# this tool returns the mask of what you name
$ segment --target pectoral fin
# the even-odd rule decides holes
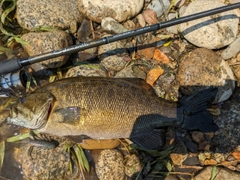
[[[77,124],[79,122],[80,116],[80,107],[74,106],[70,107],[69,107],[58,109],[57,109],[53,112],[56,113],[60,115],[62,117],[60,121],[59,119],[59,122],[64,123],[73,124]]]
[[[153,150],[161,149],[165,144],[166,139],[165,137],[165,133],[166,133],[164,129],[153,129],[149,131],[147,130],[135,132],[130,135],[130,140],[131,140],[135,143],[145,148],[152,150],[155,149]]]

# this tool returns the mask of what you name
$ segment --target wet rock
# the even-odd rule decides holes
[[[23,34],[22,39],[28,42],[28,44],[23,44],[23,46],[26,52],[31,56],[37,55],[49,52],[56,50],[61,50],[59,49],[65,48],[71,45],[72,45],[72,40],[70,36],[70,35],[63,31],[59,30],[55,31],[48,32],[32,33]],[[62,66],[68,60],[68,56],[66,55],[64,56],[58,57],[50,59],[46,61],[39,62],[39,63],[47,68],[54,68]]]
[[[105,77],[107,76],[105,71],[101,69],[101,66],[97,64],[91,64],[93,65],[89,64],[91,65],[80,65],[69,69],[66,74],[65,76],[66,78],[69,77],[86,76],[101,77]]]
[[[107,18],[103,18],[101,24],[102,29],[107,32],[112,33],[118,34],[121,33],[128,31],[129,30],[122,25],[112,18],[110,17],[105,17]]]
[[[215,102],[221,102],[227,100],[231,95],[235,87],[234,75],[231,69],[226,62],[216,55],[213,51],[203,48],[199,48],[194,50],[182,57],[180,61],[179,68],[177,76],[177,79],[181,87],[182,92],[189,95],[193,93],[207,88],[211,86],[215,86],[218,87],[218,92],[216,97]]]
[[[133,17],[138,14],[143,7],[144,1],[145,0],[130,0],[132,1],[126,0],[119,1],[117,0],[104,0],[106,1],[98,0],[78,0],[78,7],[81,12],[87,17],[92,20],[99,23],[101,22],[103,18],[110,17],[114,19],[119,22],[125,21]]]
[[[127,62],[123,59],[126,55],[126,50],[123,43],[121,41],[117,41],[105,45],[99,46],[98,50],[99,58],[101,62],[100,64],[107,70],[110,71],[119,71],[124,68]]]
[[[82,16],[77,7],[77,1],[73,0],[66,1],[64,0],[40,0],[42,1],[36,0],[18,0],[17,3],[17,9],[16,13],[18,22],[20,25],[26,29],[30,30],[34,28],[34,27],[43,26],[57,27],[61,29],[68,29],[73,21],[77,22],[81,22],[82,18]]]
[[[147,7],[147,9],[151,9],[155,11],[157,15],[157,17],[159,17],[164,13],[164,9],[166,10],[169,8],[170,4],[169,0],[164,0],[162,1],[164,6],[164,8],[163,7],[159,0],[152,0],[152,1]]]
[[[226,60],[227,59],[229,59],[235,56],[240,52],[240,47],[239,49],[240,45],[240,36],[238,36],[235,41],[234,41],[222,52],[221,57]]]
[[[216,170],[216,175],[214,179],[217,180],[225,180],[227,179],[236,180],[240,179],[240,174],[236,172],[234,172],[225,168],[219,167],[217,167]],[[212,175],[212,168],[214,168],[210,166],[203,169],[197,176],[196,175],[194,179],[196,180],[211,179]]]
[[[97,175],[100,180],[121,179],[123,179],[125,175],[124,170],[123,157],[121,153],[118,150],[114,149],[107,149],[102,151],[98,157],[96,164],[96,171]]]
[[[204,47],[210,49],[218,49],[228,45],[235,40],[238,30],[238,24],[239,20],[236,14],[232,11],[228,11],[220,14],[209,17],[207,17],[181,24],[180,26],[180,30],[183,36],[189,41],[193,44],[200,47]],[[201,0],[197,0],[189,4],[185,12],[182,16],[186,16],[191,14],[200,12],[219,7],[224,5],[223,3],[213,0],[209,1]]]

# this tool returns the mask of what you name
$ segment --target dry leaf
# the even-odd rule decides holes
[[[140,14],[136,17],[138,21],[138,23],[139,23],[141,27],[145,27],[146,23],[142,14]]]
[[[204,161],[204,165],[217,165],[217,161],[213,159],[209,159],[211,160],[206,160]]]
[[[155,49],[153,57],[154,59],[164,64],[168,64],[170,61],[170,59],[162,52],[158,49]]]
[[[146,82],[152,86],[153,86],[154,83],[159,77],[160,76],[164,73],[164,70],[160,67],[156,67],[158,68],[154,68],[149,71],[146,78]]]
[[[240,152],[236,151],[234,152],[232,152],[232,154],[236,160],[237,159],[239,162],[240,160]]]
[[[238,163],[238,161],[223,161],[220,163],[224,166],[236,166]]]
[[[120,143],[121,142],[117,139],[109,139],[111,140],[104,139],[100,140],[90,139],[85,139],[81,144],[80,142],[80,146],[84,149],[92,150],[95,149],[112,149],[117,147]]]
[[[140,49],[137,51],[139,55],[143,56],[148,60],[152,58],[154,54],[154,49],[156,48],[152,47],[150,47],[148,48]]]
[[[156,24],[158,22],[156,12],[154,10],[148,9],[144,11],[142,12],[144,13],[142,13],[145,20],[148,24],[153,25],[151,24]]]

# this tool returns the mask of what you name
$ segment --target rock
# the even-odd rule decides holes
[[[234,41],[222,52],[221,57],[226,60],[227,59],[229,59],[237,55],[240,51],[240,36],[238,36],[235,41]]]
[[[105,1],[99,0],[78,0],[78,9],[87,17],[92,20],[96,22],[101,23],[102,19],[108,17],[110,17],[114,19],[119,22],[125,21],[132,18],[133,17],[138,14],[143,7],[144,3],[144,0],[130,0],[132,1],[126,0],[120,0],[122,1],[116,0],[103,0]]]
[[[97,64],[96,65],[94,64],[90,64],[88,65],[80,65],[69,69],[66,74],[65,77],[65,78],[69,77],[86,76],[91,77],[89,76],[98,77],[105,77],[107,76],[105,71],[101,69],[101,66]]]
[[[115,78],[128,78],[126,77],[131,78],[135,78],[134,72],[133,71],[132,66],[127,66],[127,67],[123,69],[117,73],[116,72]]]
[[[30,30],[34,28],[34,27],[43,26],[57,27],[61,29],[65,29],[70,28],[70,26],[73,22],[73,21],[77,22],[81,22],[82,18],[82,16],[77,7],[77,1],[73,0],[66,1],[64,0],[40,0],[42,1],[36,0],[18,0],[17,3],[17,9],[16,13],[18,22],[20,25],[26,29]]]
[[[164,13],[164,9],[166,10],[169,8],[170,4],[169,0],[164,0],[162,1],[164,6],[164,8],[163,7],[159,0],[152,0],[152,1],[147,7],[147,9],[151,9],[155,11],[157,15],[157,17],[159,17]]]
[[[171,26],[166,28],[166,29],[169,33],[178,34],[178,25],[174,25],[176,26]],[[172,20],[172,19],[176,18],[177,14],[175,13],[169,13],[168,16],[168,20]]]
[[[184,143],[182,142],[184,141],[178,140],[173,151],[171,152],[170,157],[174,165],[182,165],[182,163],[186,160],[188,156],[188,152],[186,147]]]
[[[49,52],[56,50],[61,50],[59,49],[65,48],[69,46],[73,43],[70,35],[63,31],[59,30],[56,31],[46,32],[35,33],[33,32],[25,34],[21,38],[29,43],[27,44],[23,44],[23,47],[27,53],[31,56],[37,55]],[[50,59],[46,61],[39,62],[39,64],[40,64],[47,68],[54,68],[62,66],[68,60],[68,56],[66,55]]]
[[[122,25],[112,18],[110,17],[105,17],[107,18],[103,18],[101,24],[102,29],[107,32],[109,33],[113,33],[117,34],[122,33],[127,31],[129,30]]]
[[[127,155],[124,159],[125,174],[130,177],[131,177],[135,174],[140,172],[142,168],[141,162],[138,157],[137,155],[133,154],[131,155]]]
[[[180,31],[185,38],[193,44],[200,47],[204,47],[210,49],[218,49],[228,45],[235,40],[238,30],[238,24],[239,20],[236,14],[232,11],[228,11],[220,14],[209,17],[207,17],[181,24],[180,27]],[[191,14],[200,12],[219,7],[224,5],[223,3],[213,0],[209,1],[201,0],[196,0],[190,4],[185,11],[182,16],[186,16]]]
[[[114,149],[108,149],[101,151],[101,152],[97,159],[96,166],[96,172],[99,179],[102,180],[119,179],[123,179],[125,175],[124,171],[123,157],[121,153],[118,150]]]
[[[217,167],[216,170],[216,175],[214,179],[215,180],[225,180],[227,179],[236,180],[240,179],[240,174],[236,172],[229,170],[225,168],[219,167]],[[213,167],[210,166],[205,168],[194,178],[196,180],[211,179],[212,175],[212,171]]]
[[[98,50],[99,58],[101,62],[100,64],[109,71],[119,71],[124,68],[127,62],[127,61],[124,60],[124,56],[126,56],[126,50],[123,43],[121,41],[117,41],[105,45],[99,46]],[[109,35],[104,36],[105,37]]]
[[[197,92],[210,87],[210,86],[214,86],[218,87],[218,92],[216,97],[215,102],[221,102],[227,100],[231,95],[235,87],[234,75],[231,69],[227,63],[219,57],[212,51],[204,48],[199,48],[194,50],[182,57],[180,61],[179,68],[177,76],[177,79],[181,87],[182,92],[189,95],[195,92]]]

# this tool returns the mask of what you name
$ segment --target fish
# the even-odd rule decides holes
[[[211,88],[192,95],[181,98],[179,102],[171,102],[158,97],[154,92],[153,88],[142,79],[122,78],[88,77],[72,77],[50,83],[21,98],[9,107],[9,115],[6,119],[8,123],[32,129],[36,129],[41,132],[61,137],[68,137],[74,139],[84,139],[88,138],[97,139],[107,139],[128,138],[138,145],[148,149],[158,149],[164,146],[165,142],[165,127],[171,126],[184,128],[188,130],[199,130],[203,132],[212,132],[217,131],[218,127],[213,121],[213,117],[207,110],[216,96],[217,88]]]

